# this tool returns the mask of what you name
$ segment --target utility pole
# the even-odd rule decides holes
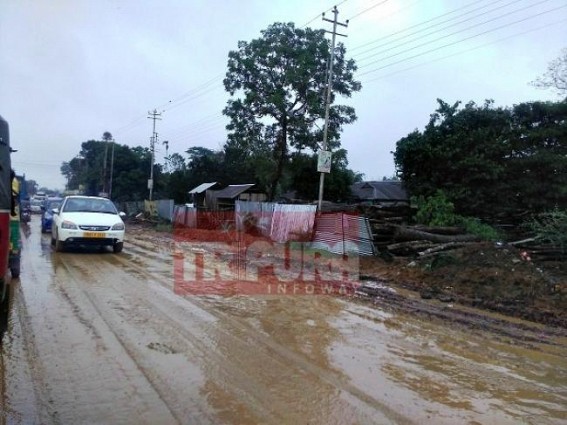
[[[112,200],[112,192],[113,176],[114,158],[115,142],[113,138],[112,140],[111,160],[110,167],[110,176],[109,187],[108,198]]]
[[[103,165],[103,180],[102,191],[103,193],[107,194],[106,179],[107,160],[108,152],[108,140],[105,140],[104,160]]]
[[[155,130],[156,128],[156,120],[160,120],[161,113],[158,113],[155,108],[153,112],[149,111],[147,119],[148,118],[153,120],[153,127],[152,136],[150,140],[151,156],[151,162],[150,177],[148,181],[149,196],[149,200],[152,201],[153,189],[153,173],[155,157],[155,143],[157,143],[157,134]]]
[[[337,26],[339,25],[344,27],[348,27],[348,19],[345,23],[337,22],[338,10],[336,6],[332,10],[334,16],[333,20],[327,19],[324,13],[322,15],[322,19],[333,24],[333,28],[332,32],[326,31],[332,33],[331,50],[331,56],[328,71],[328,79],[326,93],[325,118],[322,147],[319,157],[325,156],[330,163],[330,152],[327,152],[327,147],[328,131],[330,106],[332,95],[333,73],[333,68],[335,52],[336,35],[346,37],[346,35],[337,33]],[[328,171],[320,171],[320,178],[318,204],[318,213],[320,214],[322,210],[322,205],[324,186],[325,173],[330,171],[330,167]]]

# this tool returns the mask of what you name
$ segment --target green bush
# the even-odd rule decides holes
[[[497,229],[487,224],[481,222],[479,219],[471,217],[459,217],[459,225],[463,227],[466,231],[466,232],[477,236],[484,240],[497,240],[501,238],[501,236]]]
[[[422,196],[416,197],[412,197],[412,203],[417,206],[417,212],[415,218],[418,223],[433,227],[437,226],[441,227],[446,226],[456,226],[463,227],[467,233],[473,234],[484,240],[495,240],[499,239],[500,235],[498,231],[490,225],[483,223],[478,219],[473,217],[466,217],[456,214],[454,206],[442,190],[436,190],[435,195],[425,198]]]
[[[534,220],[529,223],[529,226],[535,234],[536,238],[550,243],[555,247],[559,248],[563,254],[567,254],[567,211],[556,208],[552,211],[540,214]]]
[[[430,226],[451,226],[456,225],[454,207],[453,203],[450,201],[442,190],[437,190],[434,195],[426,198],[424,196],[414,197],[411,198],[412,203],[417,207],[417,211],[415,219],[418,223]]]

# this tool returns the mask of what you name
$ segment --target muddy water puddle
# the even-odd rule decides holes
[[[0,423],[172,423],[283,424],[287,423],[338,424],[403,424],[418,423],[447,424],[563,424],[567,397],[566,339],[542,328],[542,343],[522,341],[463,326],[332,296],[316,295],[219,295],[195,296],[174,292],[172,251],[166,240],[158,250],[152,238],[138,231],[121,254],[77,251],[54,253],[48,235],[39,235],[39,223],[35,217],[25,238],[21,280],[14,288],[0,366],[2,383]]]

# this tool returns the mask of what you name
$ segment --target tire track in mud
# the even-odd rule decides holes
[[[149,297],[143,297],[149,290],[142,287],[137,290],[128,290],[123,284],[116,293],[121,295],[122,300],[110,300],[99,292],[116,290],[116,284],[94,290],[83,284],[80,289],[85,296],[98,312],[114,335],[145,377],[180,423],[187,423],[188,419],[193,423],[202,423],[206,416],[207,423],[215,423],[215,418],[209,413],[203,411],[203,406],[195,399],[188,407],[180,408],[181,402],[176,396],[169,391],[168,384],[161,379],[159,375],[152,371],[151,361],[145,361],[144,356],[148,354],[148,349],[167,354],[178,353],[184,351],[201,358],[207,357],[208,348],[198,344],[198,335],[187,331],[181,332],[179,328],[172,330],[170,325],[174,322],[171,316],[165,313],[156,303],[148,301]],[[120,319],[131,320],[132,314],[141,314],[139,318],[134,321],[147,327],[152,326],[154,331],[154,336],[148,344],[138,346],[133,338],[129,338],[124,330],[120,328]],[[72,262],[67,266],[69,272],[73,275],[75,268],[93,279],[93,271],[80,262]],[[177,333],[174,338],[165,338],[165,333]],[[99,265],[98,271],[105,275],[104,265]],[[141,317],[152,312],[151,320]],[[163,339],[175,340],[175,342],[161,343]],[[116,266],[112,260],[111,264],[112,270],[116,271]],[[193,415],[194,410],[201,411],[200,415]],[[188,415],[193,417],[188,417],[180,413],[181,409]],[[159,311],[159,316],[152,314]],[[218,365],[223,363],[218,359]],[[215,357],[209,353],[208,357]]]
[[[276,375],[279,382],[291,376],[300,379],[304,386],[308,378],[312,381],[307,388],[302,388],[301,393],[312,394],[317,391],[322,382],[329,393],[343,392],[347,394],[357,403],[367,404],[376,414],[380,412],[389,418],[384,417],[380,422],[411,423],[408,419],[390,409],[367,394],[347,383],[343,377],[338,376],[311,363],[308,359],[261,335],[244,323],[217,311],[206,303],[195,299],[182,299],[184,304],[192,305],[222,321],[229,328],[221,331],[223,339],[230,341],[231,354],[239,353],[231,358],[215,353],[216,347],[205,337],[206,331],[197,332],[188,330],[186,323],[180,323],[179,318],[171,314],[171,305],[166,309],[153,297],[143,297],[141,292],[130,290],[128,296],[134,296],[137,300],[128,302],[129,304],[142,302],[165,317],[165,322],[177,322],[177,327],[173,330],[186,340],[190,341],[201,353],[201,357],[205,359],[215,367],[235,363],[232,367],[224,366],[226,375],[220,379],[233,385],[232,392],[248,398],[254,393],[257,400],[248,402],[256,411],[263,405],[271,406],[271,411],[277,406],[277,411],[282,412],[289,410],[289,404],[270,393],[269,383],[260,386],[251,377],[235,372],[239,367],[247,367],[254,372],[246,358],[252,355],[260,359],[259,363]],[[135,265],[121,256],[107,257],[112,265],[117,262],[122,263],[127,270],[133,268],[142,276],[151,281],[157,281],[161,289],[176,297],[171,291],[167,280],[163,276],[147,272],[145,267]],[[302,417],[288,418],[269,415],[266,410],[263,415],[268,415],[263,422],[276,423],[291,419],[300,421],[307,419]],[[373,422],[370,415],[363,415],[364,421]],[[187,305],[179,306],[185,315]],[[256,348],[252,353],[251,343],[255,344]],[[129,290],[125,287],[121,287],[120,292]],[[85,269],[84,265],[76,264],[75,266]],[[87,268],[83,273],[92,272]],[[340,409],[348,408],[348,403]],[[271,399],[265,400],[268,394]],[[337,403],[345,404],[338,399]],[[243,394],[242,387],[246,389]],[[301,394],[296,395],[301,399]]]
[[[15,340],[9,351],[9,359],[3,359],[5,363],[9,361],[15,362],[15,373],[19,374],[25,380],[17,382],[17,391],[7,395],[8,399],[13,396],[28,399],[24,410],[14,413],[17,418],[16,423],[50,423],[57,424],[61,423],[54,408],[51,404],[50,394],[53,390],[45,378],[45,366],[41,360],[38,348],[37,338],[34,332],[33,319],[28,310],[29,298],[36,298],[36,293],[26,294],[25,284],[41,281],[42,273],[34,263],[29,260],[35,235],[28,230],[30,225],[26,225],[28,231],[22,231],[22,273],[17,281],[12,281],[13,289],[13,296],[10,315],[12,321],[10,338]],[[32,391],[32,397],[28,394],[23,395],[20,393]],[[11,388],[5,388],[6,391],[11,391]],[[3,356],[6,354],[3,347]]]
[[[10,357],[23,352],[27,358],[26,367],[30,369],[31,383],[36,400],[16,409],[21,420],[14,423],[62,424],[67,423],[110,423],[129,423],[133,420],[141,424],[156,424],[154,412],[164,419],[163,423],[177,423],[171,415],[163,415],[163,410],[152,400],[151,389],[139,394],[136,388],[146,386],[117,346],[117,342],[110,337],[110,333],[88,303],[73,289],[81,283],[67,273],[66,262],[76,254],[55,254],[46,239],[35,231],[25,236],[29,250],[23,253],[23,271],[14,302],[15,319],[22,330],[12,329],[11,334],[20,339],[16,345],[10,348]],[[9,391],[19,394],[22,390],[19,386],[27,383],[17,380],[10,383]],[[136,401],[140,410],[133,412],[126,401]],[[119,385],[113,384],[107,388],[106,382],[113,382],[113,378],[120,382],[120,391],[112,392]],[[113,410],[99,408],[108,404],[112,400]],[[23,361],[17,367],[24,367]]]
[[[413,423],[409,419],[403,416],[369,394],[361,390],[348,382],[346,377],[338,372],[321,368],[304,355],[296,352],[266,336],[261,334],[246,322],[226,313],[219,311],[216,306],[195,297],[188,298],[184,297],[183,299],[221,320],[230,324],[232,332],[226,334],[226,338],[238,335],[246,345],[246,340],[251,340],[259,346],[264,347],[270,357],[277,356],[282,364],[291,364],[327,383],[352,397],[356,402],[365,404],[375,411],[380,412],[391,421],[402,424]],[[114,261],[119,261],[126,267],[134,268],[142,275],[150,279],[157,281],[160,285],[173,292],[173,278],[164,278],[163,274],[150,273],[145,266],[141,266],[139,261],[128,261],[122,256],[116,256]],[[173,264],[170,260],[164,261],[164,257],[147,250],[153,245],[142,242],[129,240],[127,255],[131,252],[137,255],[162,261],[162,263]],[[171,247],[171,244],[165,244],[166,247]],[[165,254],[168,249],[162,249]],[[135,246],[132,250],[132,242]]]
[[[444,315],[440,318],[444,318],[450,322],[437,323],[442,328],[438,330],[444,335],[443,328],[447,326],[449,331],[453,327],[459,336],[462,331],[466,335],[469,331],[469,327],[476,332],[480,341],[484,340],[491,341],[494,337],[505,336],[502,340],[502,344],[510,344],[514,347],[520,344],[529,349],[539,352],[539,348],[532,345],[537,342],[542,343],[548,347],[555,347],[557,344],[550,341],[541,341],[541,337],[546,335],[541,333],[542,327],[538,325],[532,326],[529,322],[514,320],[510,323],[512,330],[509,335],[505,328],[503,332],[501,328],[505,326],[509,321],[499,315],[494,318],[491,316],[487,318],[473,309],[466,309],[462,314],[458,313],[459,319],[456,323],[452,323],[451,318]],[[499,362],[500,366],[493,365],[491,360],[487,360],[475,359],[476,354],[470,356],[466,355],[463,357],[464,352],[460,353],[458,351],[450,350],[451,355],[456,354],[455,361],[459,362],[471,375],[469,376],[487,376],[481,380],[481,386],[488,382],[488,388],[492,387],[497,388],[502,386],[493,382],[494,380],[499,381],[503,379],[514,387],[519,385],[523,388],[521,384],[526,378],[518,375],[514,372],[515,364],[511,368],[505,363]],[[304,362],[309,366],[319,367],[315,364],[311,364],[310,360],[307,356],[297,352],[289,350],[287,346],[279,344],[272,339],[258,335],[256,330],[247,322],[233,315],[229,316],[226,312],[226,308],[222,308],[223,311],[219,311],[210,299],[204,298],[191,297],[190,301],[198,304],[200,302],[204,309],[219,314],[219,317],[227,317],[232,320],[235,320],[238,324],[237,328],[243,326],[260,339],[260,343],[264,343],[268,345],[276,343],[276,351],[289,351],[292,355],[285,357],[293,361],[294,356],[299,357],[299,363]],[[170,247],[175,246],[165,238],[150,238],[149,242],[143,235],[136,235],[142,237],[143,241],[133,240],[135,246],[130,251],[133,259],[138,255],[143,258],[150,258],[154,261],[164,261],[164,256],[155,254],[156,250],[153,249],[156,245],[154,241],[157,240],[158,251],[167,254]],[[394,303],[392,310],[397,310],[412,317],[419,309],[414,305],[412,300],[399,299],[397,303]],[[512,410],[517,408],[524,403],[521,399],[514,400],[505,397],[496,400],[503,403],[501,409],[504,413],[506,417],[502,417],[502,420],[509,420],[508,415],[513,416],[512,413],[508,413],[504,405],[513,401]],[[546,394],[554,388],[551,382],[545,384],[534,376],[530,378],[530,382],[541,390],[545,390]],[[554,341],[559,341],[559,346],[564,346],[563,340],[563,332],[555,332],[551,329],[546,329],[551,332],[545,333],[556,340]],[[554,349],[549,350],[547,347],[543,356],[553,356],[554,359],[549,358],[555,362],[559,353]],[[161,284],[167,287],[171,287],[171,282],[173,282],[173,278],[165,279],[161,277]],[[344,377],[337,371],[330,374],[335,377],[340,381],[344,382]],[[425,309],[430,313],[425,315],[428,319],[432,318],[427,302],[420,301],[420,304],[425,304]],[[537,364],[538,372],[534,371],[534,375],[547,369],[542,364]],[[481,324],[488,323],[492,326],[484,327],[475,322],[478,316],[482,319]],[[482,421],[478,411],[470,411],[471,416],[469,418],[477,417]],[[436,354],[442,356],[447,354],[445,346]],[[473,359],[474,367],[470,368],[466,366],[469,358]],[[345,390],[340,382],[335,382],[331,380],[336,387]],[[496,371],[501,377],[492,379],[491,377]],[[560,398],[556,397],[551,401],[555,403],[560,403]],[[367,302],[356,302],[356,304],[367,304]],[[167,261],[167,265],[171,267],[171,261]],[[154,263],[152,270],[158,269]],[[440,310],[446,310],[446,306],[442,306]],[[328,373],[328,369],[323,369],[323,373]],[[553,416],[553,408],[550,407],[550,412]],[[497,390],[486,395],[498,393]],[[504,373],[504,368],[508,368],[508,372]],[[359,392],[364,392],[364,390],[360,391],[358,388],[354,388]],[[410,307],[406,309],[400,307],[404,306]],[[513,340],[506,339],[507,337],[514,338]],[[164,276],[163,270],[159,275]],[[450,316],[451,312],[444,311]],[[495,355],[499,355],[499,352],[494,352]],[[135,264],[141,264],[137,260]],[[464,341],[468,341],[465,335]],[[443,375],[437,377],[443,379]],[[465,394],[467,386],[465,382]],[[372,405],[372,401],[369,402],[368,405]],[[126,259],[122,256],[121,260]],[[319,313],[317,310],[313,313]],[[374,394],[373,390],[370,394]],[[456,414],[460,417],[460,413]],[[465,420],[465,416],[461,419]],[[409,347],[410,351],[413,348]],[[351,310],[347,308],[346,311]],[[434,314],[433,317],[437,318]],[[514,348],[511,349],[515,352]],[[386,311],[390,309],[386,308]]]

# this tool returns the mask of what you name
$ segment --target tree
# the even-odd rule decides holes
[[[440,188],[454,204],[457,213],[469,216],[483,216],[522,211],[544,211],[557,206],[567,206],[567,102],[535,102],[519,104],[511,108],[494,108],[491,100],[479,107],[472,101],[460,109],[460,102],[450,105],[438,99],[439,107],[431,117],[423,132],[416,130],[397,142],[394,159],[405,186],[412,195],[432,196]]]
[[[313,172],[317,165],[317,154],[310,155],[297,152],[291,155],[291,159],[289,167],[288,178],[291,182],[290,187],[295,190],[298,198],[303,199],[312,200],[317,199],[318,191],[319,175]],[[346,150],[340,149],[334,153],[332,160],[332,168],[333,172],[327,175],[325,182],[325,191],[326,199],[337,202],[346,202],[351,196],[350,187],[356,182],[362,181],[363,175],[348,169],[348,162],[346,156]]]
[[[112,198],[117,201],[142,200],[147,196],[147,181],[149,173],[151,153],[148,148],[138,147],[131,148],[124,145],[116,144],[113,177],[113,191]],[[106,146],[106,141],[90,140],[82,144],[80,153],[69,161],[64,162],[61,167],[61,171],[68,181],[67,190],[78,190],[87,195],[98,195],[101,189],[101,166],[103,162]],[[163,191],[163,181],[160,167],[156,166],[154,176],[159,186]]]
[[[547,89],[555,89],[558,95],[563,96],[567,96],[567,48],[563,48],[561,52],[560,56],[550,62],[546,72],[535,80],[530,83],[538,88]]]
[[[261,158],[270,198],[274,198],[289,158],[290,147],[300,151],[305,148],[315,151],[319,149],[317,143],[322,140],[322,121],[325,110],[324,96],[326,88],[328,63],[330,59],[330,42],[325,38],[323,30],[299,29],[292,23],[276,23],[261,32],[262,37],[249,42],[239,41],[238,50],[229,52],[228,69],[224,82],[225,88],[232,96],[223,112],[231,120],[227,128],[229,133],[227,146],[233,149],[237,147],[247,152],[269,152],[268,156],[262,155],[255,158]],[[345,59],[345,45],[339,44],[335,51],[334,76],[332,99],[338,94],[349,97],[361,88],[360,83],[354,80],[353,73],[356,69],[354,61]],[[340,147],[339,136],[343,125],[352,123],[357,118],[353,107],[333,104],[330,111],[328,146],[333,149]]]

